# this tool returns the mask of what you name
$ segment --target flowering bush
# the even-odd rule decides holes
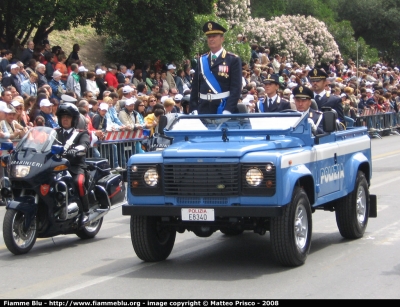
[[[322,63],[326,63],[335,58],[335,54],[340,54],[339,49],[333,37],[328,31],[325,24],[310,16],[307,17],[298,15],[296,16],[284,16],[276,17],[269,21],[262,18],[248,18],[247,24],[243,25],[245,31],[245,35],[249,37],[250,41],[254,42],[260,45],[265,45],[270,47],[270,49],[275,49],[279,54],[287,56],[288,61],[293,61],[314,66]]]
[[[341,54],[333,36],[329,32],[325,24],[310,16],[306,17],[301,15],[275,17],[268,21],[263,18],[252,18],[250,12],[250,0],[222,0],[218,2],[217,15],[218,16],[227,20],[231,28],[236,26],[244,28],[244,35],[248,37],[249,41],[262,46],[268,46],[270,50],[286,56],[288,61],[292,61],[313,66],[332,60],[336,54]]]
[[[250,15],[250,9],[249,11],[250,4],[250,0],[222,0],[218,2],[217,11],[217,15],[222,18],[228,21],[230,28],[241,23],[246,23]]]

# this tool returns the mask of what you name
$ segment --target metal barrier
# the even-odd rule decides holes
[[[354,126],[366,126],[371,137],[383,138],[382,136],[392,135],[390,134],[400,135],[400,133],[396,130],[399,128],[397,123],[399,122],[400,118],[400,114],[393,112],[389,112],[383,113],[368,109],[364,111],[361,115],[357,117]]]
[[[111,168],[121,170],[125,170],[130,156],[136,153],[136,146],[138,146],[137,142],[139,142],[145,138],[141,129],[136,131],[111,131],[105,133],[105,139],[101,141],[94,144],[90,149],[86,157],[100,157],[108,159],[110,164]]]

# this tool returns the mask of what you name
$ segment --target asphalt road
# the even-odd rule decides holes
[[[313,234],[310,254],[304,266],[293,268],[281,267],[274,259],[271,248],[269,234],[262,236],[249,232],[236,237],[227,237],[218,231],[208,238],[198,238],[192,233],[177,234],[175,246],[169,258],[165,261],[157,263],[145,263],[136,257],[130,240],[129,223],[130,218],[121,214],[121,207],[105,216],[103,226],[96,238],[89,240],[80,240],[76,235],[60,236],[48,239],[39,239],[28,254],[16,257],[6,249],[0,229],[0,299],[42,298],[49,299],[138,299],[142,298],[161,299],[373,299],[400,299],[400,203],[400,136],[394,135],[372,140],[373,152],[373,177],[370,192],[378,195],[378,218],[370,219],[365,236],[361,239],[352,241],[343,239],[338,232],[334,213],[318,211],[313,214]],[[2,230],[5,207],[0,207],[0,225]]]

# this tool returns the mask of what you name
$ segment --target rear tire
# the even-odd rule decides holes
[[[368,222],[370,206],[368,184],[363,172],[359,171],[357,174],[356,183],[354,190],[346,196],[336,202],[337,204],[335,212],[337,225],[340,233],[344,238],[351,239],[356,239],[360,238],[364,235]]]
[[[3,224],[3,235],[4,241],[9,251],[14,254],[17,255],[25,254],[29,252],[35,244],[37,236],[36,221],[36,216],[33,217],[30,225],[27,231],[24,231],[23,228],[25,220],[25,216],[22,212],[12,209],[8,209],[5,214]]]
[[[312,228],[312,216],[310,204],[307,196],[304,190],[299,187],[295,187],[293,193],[291,202],[284,208],[283,215],[271,219],[270,237],[273,251],[276,258],[282,265],[291,267],[303,265],[305,262],[309,252],[311,244]]]
[[[93,222],[90,222],[88,225],[84,226],[77,231],[76,234],[79,238],[84,239],[89,239],[93,238],[97,235],[100,230],[101,226],[102,226],[103,218],[100,218],[100,219]]]
[[[161,223],[161,219],[159,217],[137,216],[131,216],[130,227],[132,244],[136,254],[141,260],[148,262],[164,261],[170,254],[174,246],[176,235],[176,230],[168,227],[164,227]]]

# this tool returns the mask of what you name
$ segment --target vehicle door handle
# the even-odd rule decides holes
[[[334,164],[337,164],[337,153],[335,153],[334,156]]]

